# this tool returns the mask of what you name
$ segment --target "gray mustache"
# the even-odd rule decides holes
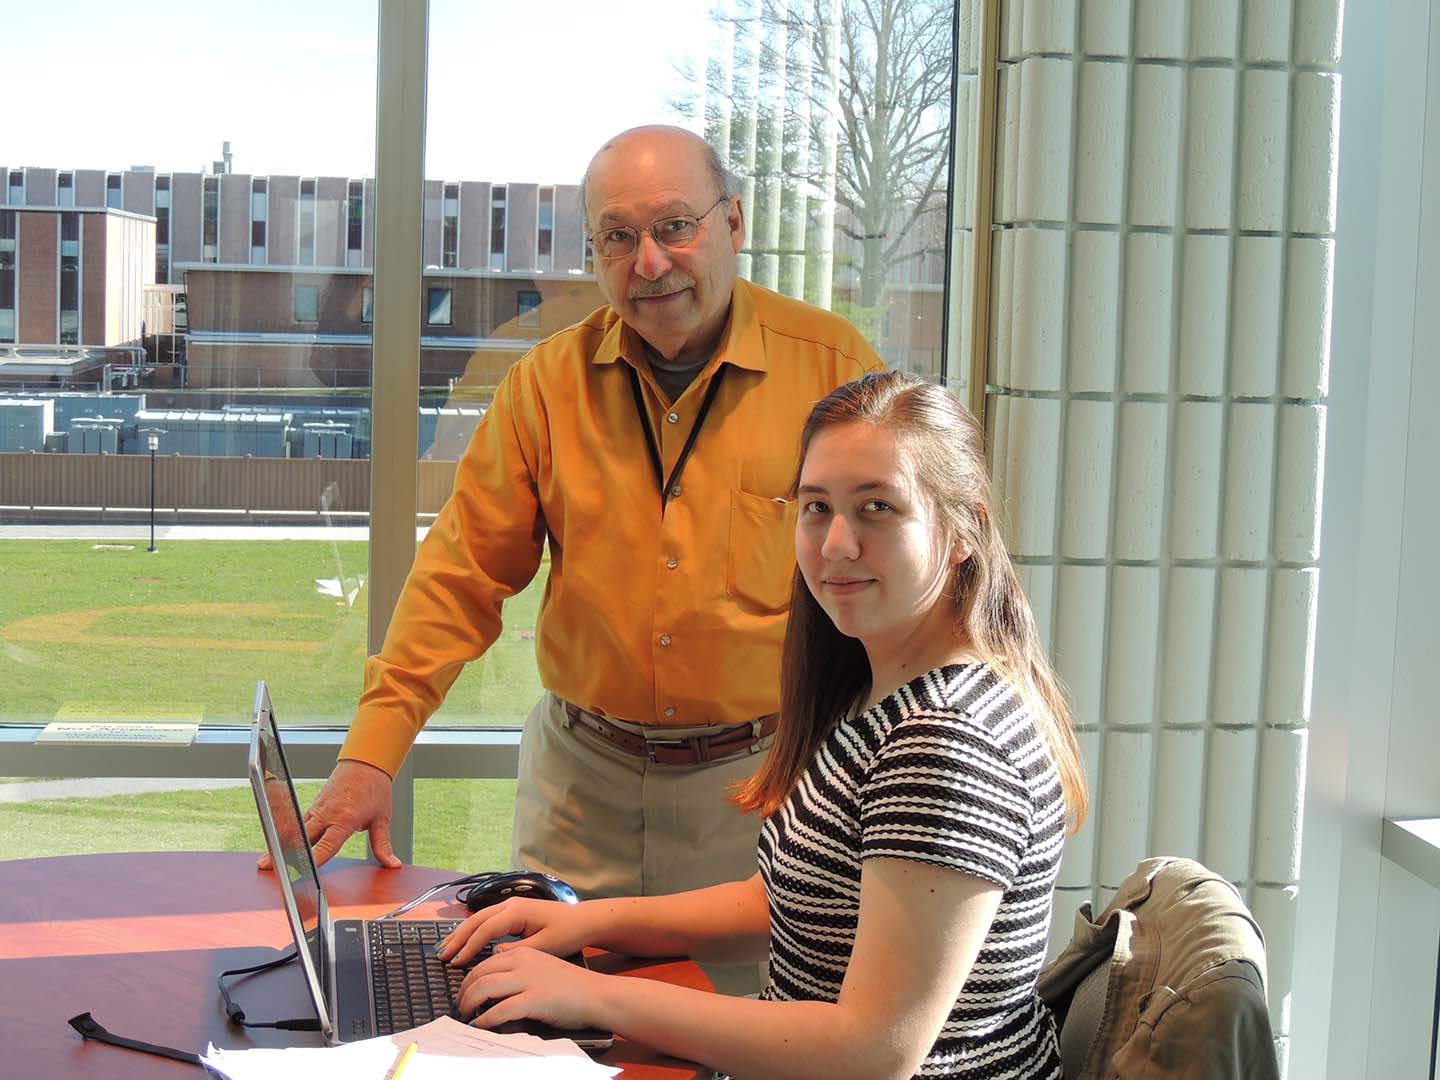
[[[664,295],[693,287],[695,283],[694,279],[685,274],[673,274],[652,282],[643,282],[632,287],[629,293],[630,298],[634,299],[650,296]]]

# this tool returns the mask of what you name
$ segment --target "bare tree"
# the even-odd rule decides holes
[[[745,186],[751,209],[751,252],[762,280],[773,263],[775,283],[783,288],[799,267],[807,297],[816,289],[812,271],[857,271],[860,308],[879,306],[887,276],[896,265],[943,244],[943,229],[927,244],[921,237],[926,216],[942,209],[949,148],[953,3],[949,0],[739,0],[736,7],[713,13],[718,38],[704,73],[687,72],[696,91],[675,105],[693,114],[703,106],[707,133]],[[840,246],[831,268],[805,264],[804,251],[831,243],[827,231],[852,243]]]

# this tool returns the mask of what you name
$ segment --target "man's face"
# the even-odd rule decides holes
[[[684,364],[705,360],[718,343],[727,319],[739,252],[744,236],[743,210],[736,196],[710,209],[721,195],[695,139],[678,132],[657,131],[629,134],[598,154],[590,168],[587,195],[587,229],[592,234],[614,226],[632,226],[640,236],[635,252],[618,259],[605,259],[596,251],[595,268],[601,293],[627,324],[667,360]],[[681,250],[658,244],[648,228],[654,221],[679,214],[701,218],[699,233],[692,245]]]

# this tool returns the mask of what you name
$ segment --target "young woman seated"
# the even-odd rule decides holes
[[[963,407],[943,389],[887,372],[842,387],[816,406],[806,424],[795,488],[797,570],[782,665],[781,724],[769,757],[735,801],[765,818],[754,877],[682,894],[564,904],[515,898],[471,916],[442,945],[442,955],[462,964],[495,938],[521,935],[467,974],[459,1001],[481,1027],[530,1016],[564,1026],[597,1026],[739,1077],[1061,1077],[1054,1021],[1036,993],[1067,817],[1078,825],[1087,795],[1062,690],[1038,643],[1032,615],[994,522],[981,431]],[[557,958],[588,944],[623,953],[738,963],[769,959],[769,983],[759,1000],[719,996],[644,980],[585,973]]]

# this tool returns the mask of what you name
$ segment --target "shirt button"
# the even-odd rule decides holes
[[[681,485],[677,484],[670,489],[670,497],[678,497],[682,494],[682,489]]]
[[[678,423],[679,417],[678,413],[673,411],[667,414],[666,420],[671,424],[675,424]]]
[[[678,560],[672,557],[672,558],[667,559],[666,564],[667,568],[674,570],[678,565]]]
[[[667,717],[672,717],[675,715],[676,711],[674,707],[666,707],[664,710],[664,715]]]
[[[669,646],[671,643],[671,637],[667,634],[663,634],[659,639],[659,643],[663,646]]]

